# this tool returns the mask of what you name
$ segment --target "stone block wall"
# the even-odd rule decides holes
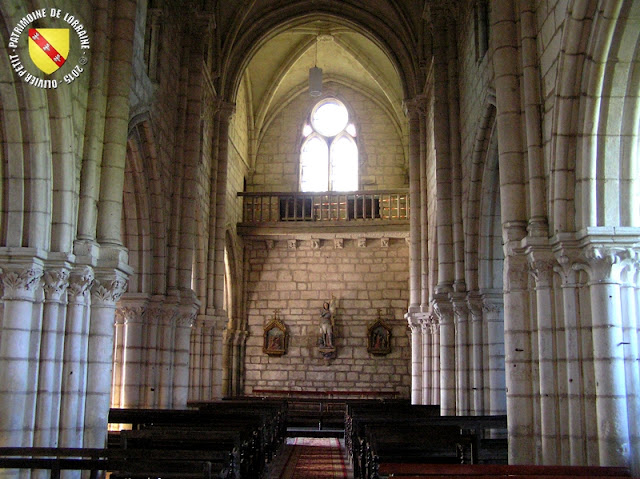
[[[256,389],[320,391],[395,391],[402,397],[408,397],[410,386],[410,346],[407,328],[403,315],[408,305],[408,246],[404,238],[390,238],[386,247],[382,238],[360,239],[324,239],[315,244],[310,240],[259,240],[247,241],[248,274],[245,282],[249,333],[246,346],[244,394],[252,395]],[[336,359],[325,360],[318,350],[319,320],[323,302],[329,300],[332,294],[338,298],[335,330],[337,353]],[[289,334],[288,353],[280,357],[263,354],[263,329],[273,316],[275,308],[287,326]],[[367,327],[378,318],[377,308],[382,308],[382,317],[392,328],[392,352],[385,356],[373,356],[367,352]]]
[[[354,115],[350,120],[354,122],[357,130],[357,142],[359,150],[359,161],[360,189],[369,190],[408,187],[408,177],[402,133],[394,127],[395,123],[386,111],[368,97],[345,86],[332,84],[326,88],[328,93],[344,101]],[[299,155],[302,142],[302,128],[311,109],[319,100],[306,95],[299,95],[278,114],[267,128],[258,146],[254,175],[249,178],[247,190],[257,192],[282,191],[298,191],[298,179]]]

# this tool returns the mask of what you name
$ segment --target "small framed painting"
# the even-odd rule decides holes
[[[286,325],[280,320],[277,310],[272,320],[264,327],[263,340],[263,352],[271,356],[280,356],[286,354],[288,342],[288,334]]]
[[[391,353],[391,328],[384,323],[380,318],[368,327],[367,338],[367,349],[370,354],[377,355],[385,355]]]

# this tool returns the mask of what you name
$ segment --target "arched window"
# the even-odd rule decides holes
[[[356,131],[355,125],[350,121],[348,111],[344,104],[335,98],[327,98],[315,105],[303,130],[305,139],[302,145],[300,157],[300,190],[304,192],[327,191],[354,191],[358,189],[358,149],[355,141]]]

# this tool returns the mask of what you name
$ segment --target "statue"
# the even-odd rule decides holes
[[[319,345],[321,351],[325,357],[332,357],[335,351],[334,333],[336,302],[336,298],[332,295],[331,302],[323,302],[323,308],[320,314],[320,336]]]

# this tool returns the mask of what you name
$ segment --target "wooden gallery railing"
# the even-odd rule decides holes
[[[331,192],[288,192],[255,193],[241,192],[237,195],[243,198],[243,223],[267,223],[285,221],[341,221],[364,220],[409,220],[409,194],[407,190],[384,190],[378,191]]]

